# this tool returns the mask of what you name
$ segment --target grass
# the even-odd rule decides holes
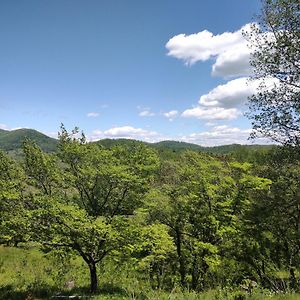
[[[126,299],[149,300],[214,300],[263,300],[267,299],[280,300],[300,300],[300,295],[292,294],[274,295],[259,289],[255,290],[252,295],[243,294],[239,291],[225,290],[213,290],[201,293],[189,291],[181,291],[178,287],[170,291],[154,290],[148,285],[146,280],[142,280],[141,276],[133,273],[126,265],[122,266],[110,263],[103,268],[99,270],[99,295],[91,297],[88,292],[89,280],[89,276],[87,268],[80,258],[63,257],[59,252],[55,255],[51,254],[44,254],[34,247],[28,248],[13,248],[0,246],[0,300],[24,300],[47,299],[68,299],[66,298],[59,298],[55,296],[81,295],[81,299],[104,300],[108,299],[117,300]]]

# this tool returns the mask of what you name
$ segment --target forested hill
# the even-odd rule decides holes
[[[226,155],[233,154],[236,159],[243,161],[251,160],[251,157],[255,156],[274,147],[273,145],[246,145],[234,144],[211,147],[205,147],[195,144],[183,142],[175,141],[163,141],[155,143],[148,143],[140,141],[129,139],[103,139],[96,142],[107,148],[110,148],[117,145],[126,145],[130,147],[141,144],[147,145],[157,150],[161,158],[173,158],[183,151],[189,150],[208,153],[214,155]]]
[[[168,149],[173,151],[189,150],[200,151],[204,151],[206,148],[199,145],[184,142],[174,141],[163,141],[155,143],[149,143],[131,139],[103,139],[96,142],[102,145],[107,148],[110,148],[116,145],[123,145],[132,146],[140,144],[148,145],[148,146],[159,150],[162,149]]]
[[[22,144],[25,138],[28,138],[36,142],[43,150],[47,152],[51,152],[55,151],[58,143],[56,139],[50,137],[42,133],[32,129],[18,129],[10,131],[4,130],[0,130],[0,149],[7,151],[17,150],[22,148]]]
[[[157,150],[162,157],[170,157],[170,155],[176,155],[181,152],[186,150],[190,150],[220,155],[224,155],[234,153],[244,157],[248,155],[249,152],[271,148],[271,146],[261,145],[243,145],[235,144],[211,147],[205,147],[190,143],[175,141],[163,141],[155,143],[148,143],[131,139],[103,139],[96,142],[94,142],[100,144],[106,148],[110,148],[117,145],[126,145],[130,147],[135,145],[144,144]],[[35,141],[45,152],[52,152],[56,150],[58,142],[57,140],[46,135],[38,131],[31,129],[20,129],[9,131],[0,129],[0,149],[7,151],[19,150],[22,146],[22,143],[26,137]]]

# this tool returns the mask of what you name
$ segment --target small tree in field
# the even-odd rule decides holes
[[[33,239],[41,243],[50,250],[60,248],[70,251],[74,251],[81,256],[88,266],[90,273],[90,289],[92,293],[96,292],[98,286],[97,271],[96,265],[113,251],[117,251],[128,243],[130,224],[129,220],[135,209],[140,206],[142,197],[149,187],[153,173],[157,166],[158,160],[154,152],[147,148],[142,146],[130,149],[124,149],[120,147],[111,150],[107,150],[94,143],[85,143],[84,135],[78,139],[73,137],[78,131],[69,134],[62,126],[58,158],[42,152],[40,148],[30,141],[25,142],[24,147],[26,171],[30,178],[31,184],[36,188],[32,192],[32,196],[36,209],[32,211]]]

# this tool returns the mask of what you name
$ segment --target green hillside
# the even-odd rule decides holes
[[[119,139],[101,139],[101,140],[94,142],[101,145],[106,148],[111,148],[115,146],[122,145],[126,145],[129,147],[135,146],[136,145],[140,145],[142,144],[151,146],[151,144],[149,143],[144,142],[132,139],[126,139],[123,138]]]
[[[211,147],[205,147],[190,143],[175,141],[163,141],[155,143],[149,143],[132,139],[121,139],[104,139],[94,142],[101,145],[106,148],[110,148],[119,145],[127,145],[129,148],[137,145],[146,145],[157,150],[160,156],[160,157],[168,159],[173,157],[184,151],[189,150],[210,153],[216,155],[226,155],[230,154],[235,156],[236,158],[245,160],[255,152],[259,152],[262,150],[267,150],[274,146],[268,145],[243,145],[235,144]],[[57,147],[58,141],[42,133],[32,129],[20,129],[9,131],[0,129],[0,149],[7,151],[18,151],[22,146],[23,141],[26,137],[35,141],[44,151],[51,152],[55,151]]]
[[[168,141],[162,141],[157,143],[153,143],[152,146],[155,148],[160,149],[160,148],[173,150],[177,151],[188,150],[198,151],[202,151],[206,148],[199,145],[184,142],[174,141],[166,140]]]
[[[19,129],[15,130],[9,131],[4,130],[0,130],[0,149],[7,151],[10,151],[20,149],[25,138],[30,138],[30,139],[35,141],[44,151],[49,152],[55,151],[57,146],[58,141],[56,139],[48,137],[48,136],[35,130],[31,129]]]
[[[10,131],[8,131],[1,129],[0,130],[0,138],[3,138],[1,137],[5,135]]]
[[[259,159],[259,157],[263,155],[264,152],[268,151],[274,147],[274,145],[245,145],[235,144],[218,146],[210,147],[205,147],[195,144],[183,142],[175,141],[163,141],[155,143],[148,143],[131,139],[103,139],[96,142],[96,143],[100,144],[106,148],[110,148],[117,145],[126,145],[130,147],[137,145],[142,144],[146,145],[152,148],[156,149],[161,159],[173,159],[177,157],[181,152],[188,150],[199,152],[203,152],[208,153],[214,155],[229,155],[240,161],[251,161]]]

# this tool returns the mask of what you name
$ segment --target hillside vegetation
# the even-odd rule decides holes
[[[7,151],[17,150],[22,148],[22,144],[25,139],[28,138],[36,142],[43,150],[47,152],[51,152],[56,151],[57,146],[58,142],[56,139],[51,138],[44,134],[32,129],[19,129],[15,130],[9,131],[4,130],[0,130],[0,149]]]
[[[165,158],[175,157],[182,152],[188,150],[220,155],[232,155],[241,160],[247,159],[251,156],[255,156],[255,153],[263,151],[267,151],[274,147],[273,145],[243,145],[235,144],[211,147],[205,147],[190,143],[174,141],[163,141],[155,143],[148,143],[132,139],[104,139],[94,142],[103,146],[104,147],[109,149],[117,145],[122,146],[133,147],[137,145],[145,145],[158,151],[160,157]],[[14,153],[20,153],[24,140],[28,138],[35,142],[43,150],[47,152],[54,152],[57,150],[58,140],[47,136],[42,133],[32,129],[20,129],[9,131],[0,129],[0,149]]]
[[[78,137],[76,132],[69,133],[62,127],[56,152],[48,153],[31,140],[23,142],[23,160],[16,160],[0,151],[0,240],[2,257],[7,257],[1,261],[0,294],[12,299],[38,299],[67,294],[92,294],[113,299],[177,299],[264,299],[279,294],[299,292],[300,272],[300,234],[299,230],[300,184],[300,153],[298,148],[276,147],[267,149],[259,147],[253,149],[247,154],[238,151],[227,156],[189,150],[176,151],[167,149],[155,149],[144,143],[135,141],[105,141],[110,144],[105,146],[95,143],[87,143],[84,136]],[[40,272],[33,272],[36,262],[40,263]]]

